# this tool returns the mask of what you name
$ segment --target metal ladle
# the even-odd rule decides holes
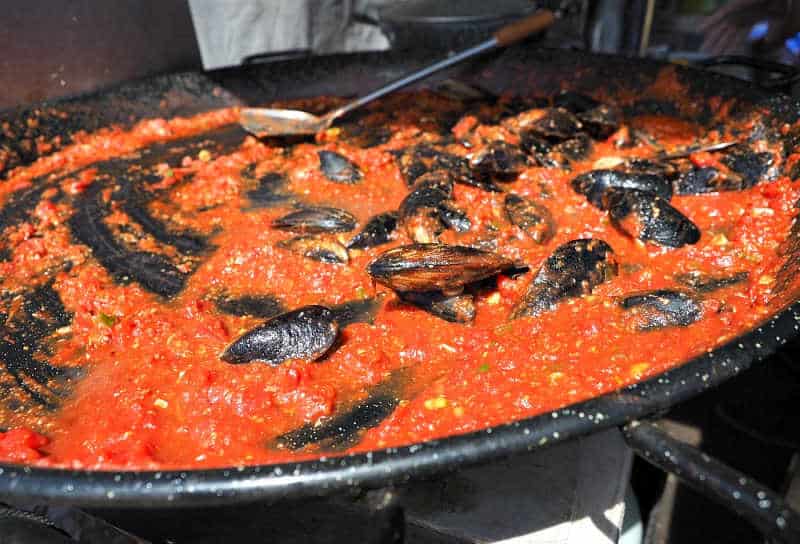
[[[519,41],[532,34],[548,28],[555,21],[555,15],[552,11],[543,9],[518,21],[505,26],[494,33],[490,39],[453,55],[394,81],[321,116],[298,110],[259,108],[245,108],[240,111],[240,123],[244,129],[260,137],[290,135],[307,135],[316,134],[330,127],[334,121],[349,112],[381,97],[426,78],[435,73],[495,48],[505,47]]]

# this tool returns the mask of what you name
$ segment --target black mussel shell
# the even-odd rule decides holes
[[[728,190],[735,190],[741,188],[733,186],[725,181],[725,177],[720,171],[713,167],[701,167],[692,169],[682,173],[674,183],[675,194],[685,195],[702,194]]]
[[[330,307],[336,321],[341,328],[353,323],[373,323],[376,316],[382,304],[382,296],[378,296],[369,298],[353,300]]]
[[[220,357],[223,361],[234,364],[245,363],[257,360],[272,365],[279,365],[290,359],[316,360],[322,357],[332,346],[338,334],[338,325],[331,310],[323,306],[310,305],[277,316],[245,333],[227,347]]]
[[[466,213],[455,205],[452,201],[444,201],[439,206],[439,216],[441,221],[449,228],[457,232],[466,232],[470,230],[471,222]]]
[[[399,207],[399,220],[410,237],[415,241],[421,243],[437,242],[438,237],[447,225],[443,222],[441,208],[452,198],[453,183],[452,178],[445,170],[435,170],[420,177],[415,184],[411,191],[401,203]]]
[[[502,141],[495,141],[490,143],[472,159],[472,164],[473,168],[480,172],[487,174],[491,174],[508,177],[517,175],[526,169],[529,165],[527,155],[518,147]]]
[[[351,184],[356,183],[362,179],[363,175],[357,165],[342,155],[333,151],[323,150],[318,152],[320,163],[320,169],[327,178],[333,182]]]
[[[556,144],[552,149],[550,153],[550,162],[561,165],[565,165],[571,162],[583,160],[587,158],[593,149],[594,144],[590,137],[582,133],[578,133],[573,137]]]
[[[550,108],[545,111],[544,115],[534,121],[524,125],[523,130],[533,131],[551,140],[558,141],[571,138],[583,130],[583,125],[580,120],[568,111],[562,108]]]
[[[609,191],[617,189],[635,190],[645,194],[656,195],[668,200],[672,197],[672,184],[663,176],[649,173],[629,172],[618,170],[594,170],[577,176],[571,182],[572,188],[578,193],[586,196],[590,203],[599,208],[605,209],[604,198]]]
[[[676,248],[699,241],[701,233],[697,226],[689,219],[663,199],[652,194],[629,190],[611,189],[604,194],[603,208],[608,210],[613,224],[619,229],[634,238],[655,243],[659,245]]]
[[[551,239],[555,233],[556,229],[555,222],[547,207],[514,194],[509,193],[506,196],[504,204],[506,214],[510,222],[520,228],[537,243],[545,243]]]
[[[513,266],[512,261],[498,254],[469,247],[438,244],[412,244],[391,249],[385,252],[369,265],[368,271],[374,280],[398,291],[435,291],[450,292],[466,285],[495,275]]]
[[[598,239],[578,239],[566,243],[558,247],[546,260],[535,277],[523,299],[515,308],[511,315],[512,319],[528,316],[537,316],[545,312],[555,309],[557,303],[563,299],[589,294],[594,288],[617,274],[618,266],[612,249],[605,241]]]
[[[677,326],[687,326],[702,318],[702,306],[688,294],[678,291],[664,289],[655,291],[627,296],[619,304],[634,315],[637,330],[644,331],[654,330]]]
[[[400,294],[400,298],[404,301],[420,308],[437,317],[450,322],[461,323],[468,323],[474,320],[476,312],[472,295],[468,294],[462,294],[453,296],[449,296],[434,292],[418,293],[420,292],[405,292]]]
[[[387,212],[376,215],[365,224],[363,229],[350,240],[347,245],[347,249],[364,249],[381,245],[387,243],[393,239],[393,235],[398,225],[398,214],[395,212]]]
[[[345,264],[349,262],[349,257],[347,249],[337,241],[329,238],[323,238],[315,236],[301,236],[279,241],[276,246],[285,249],[311,259],[325,263],[334,264]]]
[[[725,165],[742,178],[741,187],[742,189],[751,187],[770,176],[774,160],[773,154],[766,152],[756,152],[744,145],[738,145],[732,147],[725,151],[721,160]]]
[[[617,108],[603,104],[601,104],[592,108],[577,114],[577,118],[581,121],[586,131],[597,139],[606,139],[619,128],[621,121],[621,116]]]
[[[698,271],[691,271],[686,273],[675,276],[675,281],[692,289],[700,293],[706,293],[711,292],[741,283],[747,280],[750,272],[742,271],[729,275],[716,275],[708,274]]]
[[[295,231],[309,233],[320,233],[347,232],[357,228],[357,219],[347,211],[330,207],[306,207],[292,212],[273,221],[271,225],[275,229]]]

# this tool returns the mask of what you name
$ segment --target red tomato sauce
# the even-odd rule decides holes
[[[373,281],[366,269],[382,252],[411,242],[402,228],[389,244],[349,252],[348,264],[321,263],[277,246],[294,234],[269,227],[272,221],[293,210],[289,203],[256,208],[247,196],[261,176],[278,171],[288,180],[284,189],[307,204],[343,208],[363,223],[378,213],[396,210],[409,191],[391,151],[442,138],[437,118],[449,114],[456,139],[442,147],[463,157],[479,153],[482,143],[466,148],[457,142],[471,136],[519,142],[516,134],[474,115],[457,115],[459,103],[428,93],[394,96],[373,109],[359,124],[367,132],[386,127],[389,139],[373,147],[363,147],[343,129],[331,129],[317,140],[293,145],[248,137],[232,151],[188,150],[180,160],[155,166],[146,190],[161,192],[146,209],[176,230],[202,233],[213,247],[199,256],[182,254],[144,230],[117,200],[115,181],[108,182],[97,198],[109,211],[101,220],[127,249],[163,256],[188,275],[184,286],[172,297],[157,296],[137,281],[119,280],[70,229],[78,200],[104,179],[94,163],[133,154],[150,145],[223,128],[237,119],[233,108],[182,119],[144,121],[130,130],[110,129],[78,138],[76,143],[15,171],[0,186],[0,201],[9,206],[20,192],[51,181],[28,216],[3,231],[8,257],[0,262],[6,338],[31,289],[48,284],[71,318],[38,341],[35,357],[57,367],[80,370],[52,406],[40,405],[0,366],[0,460],[42,466],[100,469],[187,468],[261,464],[401,445],[477,430],[550,411],[648,378],[741,334],[775,311],[769,304],[781,260],[776,250],[789,233],[800,186],[781,175],[745,190],[672,197],[671,204],[695,223],[702,233],[698,243],[672,249],[634,239],[614,227],[607,214],[571,188],[569,181],[604,157],[652,156],[656,150],[649,142],[618,149],[611,137],[596,142],[588,157],[571,163],[571,169],[531,166],[495,193],[456,183],[453,199],[472,221],[468,232],[443,231],[441,242],[468,246],[495,237],[498,253],[530,267],[528,273],[497,275],[492,288],[476,294],[474,322],[451,323],[401,301],[393,291]],[[265,321],[262,317],[226,315],[214,302],[221,296],[272,295],[287,309],[381,297],[374,321],[343,326],[334,349],[321,361],[291,360],[273,367],[259,362],[231,366],[219,354],[242,333]],[[584,296],[568,298],[540,316],[508,320],[542,263],[558,246],[581,237],[606,240],[620,264],[619,273]],[[618,301],[629,294],[676,287],[675,276],[692,271],[720,275],[748,272],[747,280],[698,296],[703,318],[689,325],[639,332]],[[305,426],[322,426],[384,387],[397,399],[389,416],[359,434],[354,442],[330,448],[313,443],[292,450],[275,439]],[[539,245],[507,220],[502,199],[509,191],[547,207],[557,225],[553,239]],[[650,114],[625,121],[632,128],[648,131],[667,151],[693,144],[707,132],[698,124]],[[334,150],[356,164],[364,175],[357,184],[334,183],[321,172],[317,151]],[[691,157],[697,167],[718,164],[717,155]],[[330,100],[294,104],[324,109]],[[782,168],[777,146],[764,145]],[[495,106],[483,106],[481,114],[497,115]],[[334,235],[344,243],[357,231]]]

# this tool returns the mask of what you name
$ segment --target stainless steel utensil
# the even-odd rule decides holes
[[[555,21],[555,14],[549,10],[540,10],[533,14],[498,30],[490,39],[423,68],[388,84],[342,106],[322,116],[318,116],[298,110],[260,108],[245,108],[240,111],[240,124],[248,131],[260,137],[287,135],[309,135],[318,133],[330,127],[334,121],[349,112],[381,97],[426,78],[433,74],[493,49],[507,46],[517,42],[532,34],[548,28]]]

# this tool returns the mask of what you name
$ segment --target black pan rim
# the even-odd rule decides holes
[[[373,488],[429,476],[545,447],[662,411],[718,385],[771,354],[800,332],[800,302],[796,302],[754,329],[708,352],[648,380],[552,412],[483,430],[401,447],[293,463],[213,469],[154,471],[103,471],[32,467],[27,465],[0,464],[0,496],[26,501],[40,501],[88,506],[147,508],[210,506],[255,501],[272,501],[322,495],[353,487]],[[613,58],[629,64],[633,59],[583,53],[584,57],[606,59]],[[780,96],[778,102],[791,108],[789,98]],[[712,79],[719,84],[729,79],[714,75]],[[738,80],[729,80],[740,88],[749,87]],[[650,61],[641,64],[662,67],[667,65]],[[749,88],[764,97],[754,86]]]
[[[254,501],[273,501],[323,495],[354,487],[373,488],[400,483],[527,452],[622,424],[666,409],[718,385],[772,354],[800,332],[800,303],[795,303],[751,331],[681,365],[647,380],[598,397],[530,418],[473,432],[406,446],[291,463],[195,470],[133,471],[103,471],[38,468],[25,465],[0,464],[0,495],[26,501],[42,501],[100,507],[106,506],[139,508],[211,506]]]

